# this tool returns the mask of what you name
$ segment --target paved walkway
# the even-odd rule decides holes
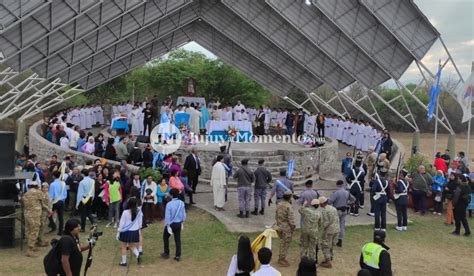
[[[225,225],[230,232],[236,232],[240,233],[247,232],[259,232],[263,230],[274,223],[275,209],[275,204],[265,208],[265,215],[260,215],[256,216],[252,215],[248,218],[242,219],[237,217],[238,211],[238,207],[237,192],[235,188],[230,188],[228,192],[228,200],[225,206],[225,211],[220,212],[215,210],[213,204],[213,196],[211,187],[207,184],[200,184],[198,187],[198,193],[195,195],[196,207],[200,208],[210,213]],[[360,211],[360,217],[346,216],[346,225],[373,225],[375,219],[365,214],[368,212],[369,204],[366,204],[366,208]],[[319,181],[315,186],[323,196],[329,197],[333,190],[335,184],[323,181]],[[396,224],[396,217],[394,212],[389,206],[387,214],[387,224]],[[298,211],[299,206],[297,203],[293,203],[295,217],[295,221],[299,222],[300,219]],[[252,211],[254,206],[254,201],[252,197],[251,205]],[[369,196],[366,192],[366,202],[369,203]],[[296,194],[302,191],[302,187],[296,190]],[[296,225],[299,229],[299,223]]]

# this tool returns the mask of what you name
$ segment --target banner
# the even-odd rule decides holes
[[[466,79],[464,83],[461,83],[455,91],[455,95],[458,102],[461,105],[463,113],[462,123],[469,121],[470,118],[471,120],[472,114],[472,109],[473,93],[472,89],[474,82],[474,63],[473,66],[470,76]]]

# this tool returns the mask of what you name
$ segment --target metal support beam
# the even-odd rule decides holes
[[[44,94],[39,97],[32,103],[27,111],[21,116],[19,120],[24,120],[29,118],[44,111],[60,104],[65,101],[85,92],[85,90],[79,88],[79,85],[74,86],[74,87],[64,90],[64,86],[56,87],[48,91]],[[43,99],[44,100],[52,96],[55,97],[42,103]]]
[[[376,118],[366,111],[363,107],[359,105],[358,101],[355,101],[344,92],[338,92],[342,99],[343,99],[353,106],[355,108],[364,115],[368,118],[374,123],[378,126],[383,129],[385,129],[385,126],[381,120],[379,122],[378,118]],[[377,112],[377,110],[373,110],[375,111],[376,114]],[[364,99],[369,96],[367,96],[362,99]]]
[[[303,109],[303,111],[309,114],[310,114],[310,112],[300,104],[299,104],[288,96],[285,96],[282,98],[291,104],[296,108],[299,109]]]

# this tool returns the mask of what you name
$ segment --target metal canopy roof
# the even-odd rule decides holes
[[[261,84],[274,93],[283,97],[296,88],[309,94],[324,83],[339,91],[356,81],[368,88],[373,88],[391,78],[398,79],[412,62],[423,57],[440,35],[411,0],[313,0],[313,4],[309,6],[302,0],[147,0],[5,0],[0,3],[0,50],[4,58],[1,62],[19,72],[30,69],[41,77],[52,80],[58,77],[65,83],[78,83],[83,89],[88,90],[125,73],[190,41],[195,41]]]

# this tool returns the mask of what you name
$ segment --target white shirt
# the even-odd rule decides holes
[[[70,147],[76,148],[77,146],[77,142],[80,137],[79,133],[77,131],[73,131],[72,134],[72,136],[70,140]]]
[[[235,113],[239,113],[242,111],[240,110],[245,110],[245,106],[243,104],[239,104],[234,107],[234,111]]]
[[[65,136],[66,137],[62,137],[60,140],[60,147],[64,148],[68,148],[70,147],[70,143],[68,138]]]
[[[137,210],[137,214],[135,220],[132,221],[131,209],[124,210],[120,219],[119,227],[117,232],[136,231],[140,229],[141,229],[142,223],[143,215],[140,209],[138,207]]]
[[[281,276],[281,273],[274,268],[268,264],[266,265],[261,265],[260,269],[253,274],[253,276]]]

